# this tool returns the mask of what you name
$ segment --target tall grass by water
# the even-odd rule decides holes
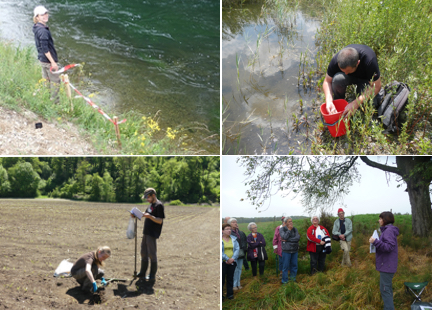
[[[349,216],[353,222],[353,233],[352,248],[350,254],[353,267],[349,268],[340,266],[342,259],[342,251],[338,242],[332,241],[332,253],[326,256],[326,271],[310,277],[310,259],[306,247],[307,242],[306,231],[311,224],[310,219],[294,220],[294,225],[299,231],[301,236],[298,266],[297,282],[282,285],[281,280],[276,273],[276,261],[273,253],[272,242],[276,226],[281,225],[280,221],[257,223],[258,231],[264,235],[267,244],[266,249],[269,259],[266,263],[264,276],[252,277],[251,270],[245,271],[243,267],[241,283],[243,289],[235,292],[234,300],[226,300],[223,304],[223,309],[315,309],[343,310],[350,309],[383,309],[379,286],[379,272],[375,270],[375,254],[370,254],[368,241],[374,230],[379,228],[378,219],[378,214]],[[432,281],[432,252],[431,247],[432,239],[413,237],[411,231],[411,215],[399,215],[395,214],[395,225],[401,230],[398,239],[398,269],[393,280],[394,299],[395,309],[409,309],[414,298],[406,294],[403,282],[413,282]],[[320,224],[324,226],[331,232],[335,217],[328,216],[321,216]],[[430,287],[422,294],[423,300],[429,301],[432,297],[432,291]],[[247,224],[243,223],[238,225],[248,236]]]
[[[107,120],[85,102],[82,98],[72,99],[73,109],[62,84],[60,90],[60,103],[56,105],[50,99],[49,90],[46,86],[46,81],[42,80],[40,66],[34,59],[34,52],[32,48],[21,48],[7,42],[0,42],[0,104],[19,112],[21,108],[29,109],[49,121],[56,123],[60,126],[66,121],[70,121],[80,128],[83,134],[91,136],[94,147],[103,154],[135,154],[139,155],[162,154],[191,154],[204,153],[199,147],[199,142],[192,141],[188,135],[189,130],[202,131],[211,135],[205,126],[197,124],[195,128],[160,128],[158,121],[159,117],[158,113],[152,117],[148,117],[132,112],[117,115],[120,120],[127,118],[126,122],[120,125],[122,149],[119,148],[113,124]],[[73,73],[71,82],[82,92],[97,104],[97,94],[86,94],[85,89],[88,78],[84,79],[84,72],[80,70],[77,74]],[[107,107],[101,107],[111,118],[115,113]]]

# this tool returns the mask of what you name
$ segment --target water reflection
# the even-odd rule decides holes
[[[305,135],[307,130],[306,126],[300,126],[300,132],[293,131],[293,114],[302,114],[304,118],[297,121],[304,124],[305,116],[310,120],[318,112],[314,103],[316,99],[315,87],[317,77],[304,75],[305,85],[298,84],[300,56],[303,58],[299,74],[303,76],[303,67],[312,69],[315,65],[314,57],[316,50],[314,36],[320,24],[318,19],[304,12],[310,8],[293,7],[289,12],[273,9],[263,9],[263,4],[254,4],[223,11],[222,91],[224,104],[226,108],[224,120],[224,154],[268,154],[273,153],[284,154],[300,152],[299,143],[307,148]]]

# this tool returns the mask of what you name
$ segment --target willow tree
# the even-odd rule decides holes
[[[288,156],[284,157],[270,156],[245,156],[238,159],[241,165],[246,168],[246,176],[245,185],[249,187],[247,191],[247,198],[258,208],[264,208],[266,204],[276,192],[281,191],[284,196],[292,193],[301,195],[301,202],[307,212],[311,212],[329,207],[340,201],[347,195],[354,181],[359,182],[362,175],[358,172],[359,159],[363,161],[367,166],[396,175],[399,188],[404,182],[410,200],[412,217],[412,230],[414,235],[425,237],[432,233],[432,214],[430,192],[430,185],[432,181],[432,156],[396,156],[396,166],[376,162],[365,156],[339,156],[335,157],[313,156]]]

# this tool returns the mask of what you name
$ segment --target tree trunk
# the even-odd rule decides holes
[[[432,220],[431,201],[429,191],[429,184],[427,184],[408,181],[407,183],[408,189],[407,187],[412,213],[412,230],[414,235],[423,237],[427,237],[431,231],[432,225]]]
[[[432,214],[430,194],[429,192],[430,180],[428,176],[422,176],[421,172],[413,173],[412,172],[418,170],[418,166],[421,162],[430,161],[430,158],[417,156],[415,157],[398,157],[396,158],[398,169],[402,171],[402,176],[407,185],[407,189],[411,206],[412,214],[412,230],[414,235],[422,237],[427,237],[432,231]]]

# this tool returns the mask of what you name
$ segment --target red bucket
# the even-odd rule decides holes
[[[345,108],[348,104],[347,100],[342,99],[338,99],[333,101],[333,103],[338,113],[329,115],[327,111],[326,104],[322,104],[320,109],[323,120],[323,124],[326,125],[330,133],[334,137],[338,137],[346,134],[345,120],[342,117],[341,121],[340,119]],[[350,124],[348,120],[348,129]]]

